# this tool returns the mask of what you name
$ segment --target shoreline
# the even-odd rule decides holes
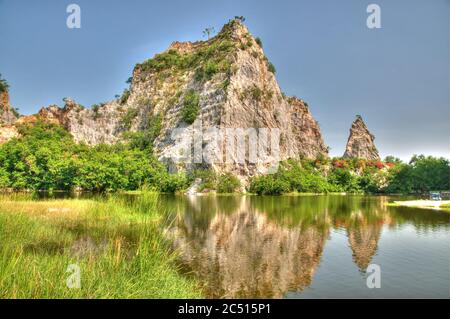
[[[411,200],[409,201],[395,201],[392,203],[388,203],[387,206],[396,207],[408,207],[413,208],[428,209],[446,212],[450,212],[450,200],[442,200],[438,201],[428,200]]]

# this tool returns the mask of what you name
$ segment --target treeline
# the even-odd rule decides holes
[[[43,122],[38,122],[34,124],[25,124],[18,127],[21,137],[13,139],[4,144],[0,145],[0,188],[12,188],[18,190],[30,189],[35,190],[70,190],[78,188],[84,190],[94,191],[121,190],[134,190],[144,186],[163,192],[172,192],[187,187],[188,181],[186,174],[169,174],[163,164],[157,161],[153,155],[150,147],[138,136],[130,137],[130,142],[125,144],[120,143],[113,145],[100,145],[92,147],[82,144],[76,144],[70,134],[63,128],[57,125]]]
[[[203,180],[198,191],[216,190],[221,193],[232,193],[240,187],[240,182],[236,177],[230,174],[216,174],[209,170],[198,170],[189,174],[183,173],[172,174],[167,171],[166,166],[157,160],[153,155],[151,137],[146,136],[142,133],[128,133],[126,137],[126,143],[118,143],[114,145],[105,145],[89,146],[85,144],[76,144],[70,134],[63,127],[43,121],[31,124],[24,124],[17,126],[21,137],[15,138],[0,146],[0,189],[29,190],[78,190],[99,192],[125,190],[151,189],[162,192],[169,193],[185,190],[199,177]]]
[[[20,136],[0,145],[0,189],[11,188],[17,190],[74,190],[97,191],[136,190],[143,187],[163,192],[174,192],[187,189],[197,178],[202,179],[197,191],[215,190],[224,193],[230,193],[241,189],[240,181],[231,174],[218,175],[211,171],[195,171],[190,174],[181,173],[175,174],[168,173],[167,168],[154,157],[149,139],[141,133],[129,134],[127,143],[91,146],[75,143],[71,135],[61,126],[44,122],[18,125]],[[254,194],[280,194],[292,192],[311,192],[318,193],[341,192],[380,193],[401,193],[405,194],[450,189],[450,165],[447,159],[421,156],[413,157],[408,164],[389,156],[384,162],[355,159],[322,158],[314,160],[289,160],[281,163],[276,174],[252,178],[247,189]]]
[[[447,159],[421,155],[415,156],[407,164],[398,159],[390,156],[383,161],[369,161],[361,159],[355,159],[325,158],[313,160],[302,160],[298,161],[290,160],[282,163],[276,174],[256,177],[251,180],[249,190],[254,193],[261,194],[270,194],[274,195],[292,192],[308,192],[317,193],[340,192],[363,193],[385,193],[389,194],[396,193],[407,194],[450,189],[450,165]]]

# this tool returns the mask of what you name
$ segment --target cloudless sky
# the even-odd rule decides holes
[[[24,114],[31,114],[50,104],[62,104],[62,97],[71,97],[86,106],[113,99],[114,95],[122,92],[135,64],[141,62],[166,49],[172,41],[200,40],[205,27],[213,26],[218,32],[224,23],[236,15],[243,15],[251,33],[263,40],[265,53],[276,67],[278,80],[282,90],[288,95],[295,95],[307,101],[315,118],[319,121],[326,144],[331,147],[331,155],[339,156],[343,154],[350,126],[356,114],[361,114],[369,128],[376,137],[376,144],[382,156],[395,155],[407,161],[414,152],[450,157],[449,52],[450,27],[449,22],[450,0],[345,0],[341,1],[327,0],[314,1],[284,0],[273,1],[251,0],[200,0],[196,1],[170,0],[160,1],[46,0],[34,1],[0,0],[0,72],[10,85],[11,103]],[[367,29],[367,5],[376,2],[381,8],[381,29]],[[71,2],[81,6],[81,29],[68,29],[66,8]]]

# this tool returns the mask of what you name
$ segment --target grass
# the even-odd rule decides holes
[[[391,203],[387,203],[387,206],[396,207],[409,207],[423,209],[430,209],[437,210],[445,212],[450,212],[450,202],[449,204],[446,200],[444,204],[439,204],[439,202],[437,201],[418,200],[414,201],[396,201]]]
[[[175,260],[176,254],[172,252],[163,236],[160,224],[162,218],[156,207],[157,194],[146,193],[138,197],[131,203],[117,197],[112,197],[96,200],[61,200],[33,201],[23,197],[6,196],[0,197],[0,298],[191,298],[202,297],[196,282],[179,274]],[[68,288],[66,283],[71,274],[68,267],[73,264],[80,268],[80,288]]]

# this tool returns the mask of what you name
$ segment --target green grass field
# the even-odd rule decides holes
[[[197,283],[179,274],[175,260],[176,256],[170,249],[168,243],[163,237],[160,223],[162,216],[156,209],[157,195],[149,193],[139,196],[132,204],[116,197],[96,200],[56,200],[34,201],[22,196],[0,196],[0,298],[192,298],[201,297],[201,292]],[[73,269],[80,270],[80,288],[76,288],[78,281]]]

